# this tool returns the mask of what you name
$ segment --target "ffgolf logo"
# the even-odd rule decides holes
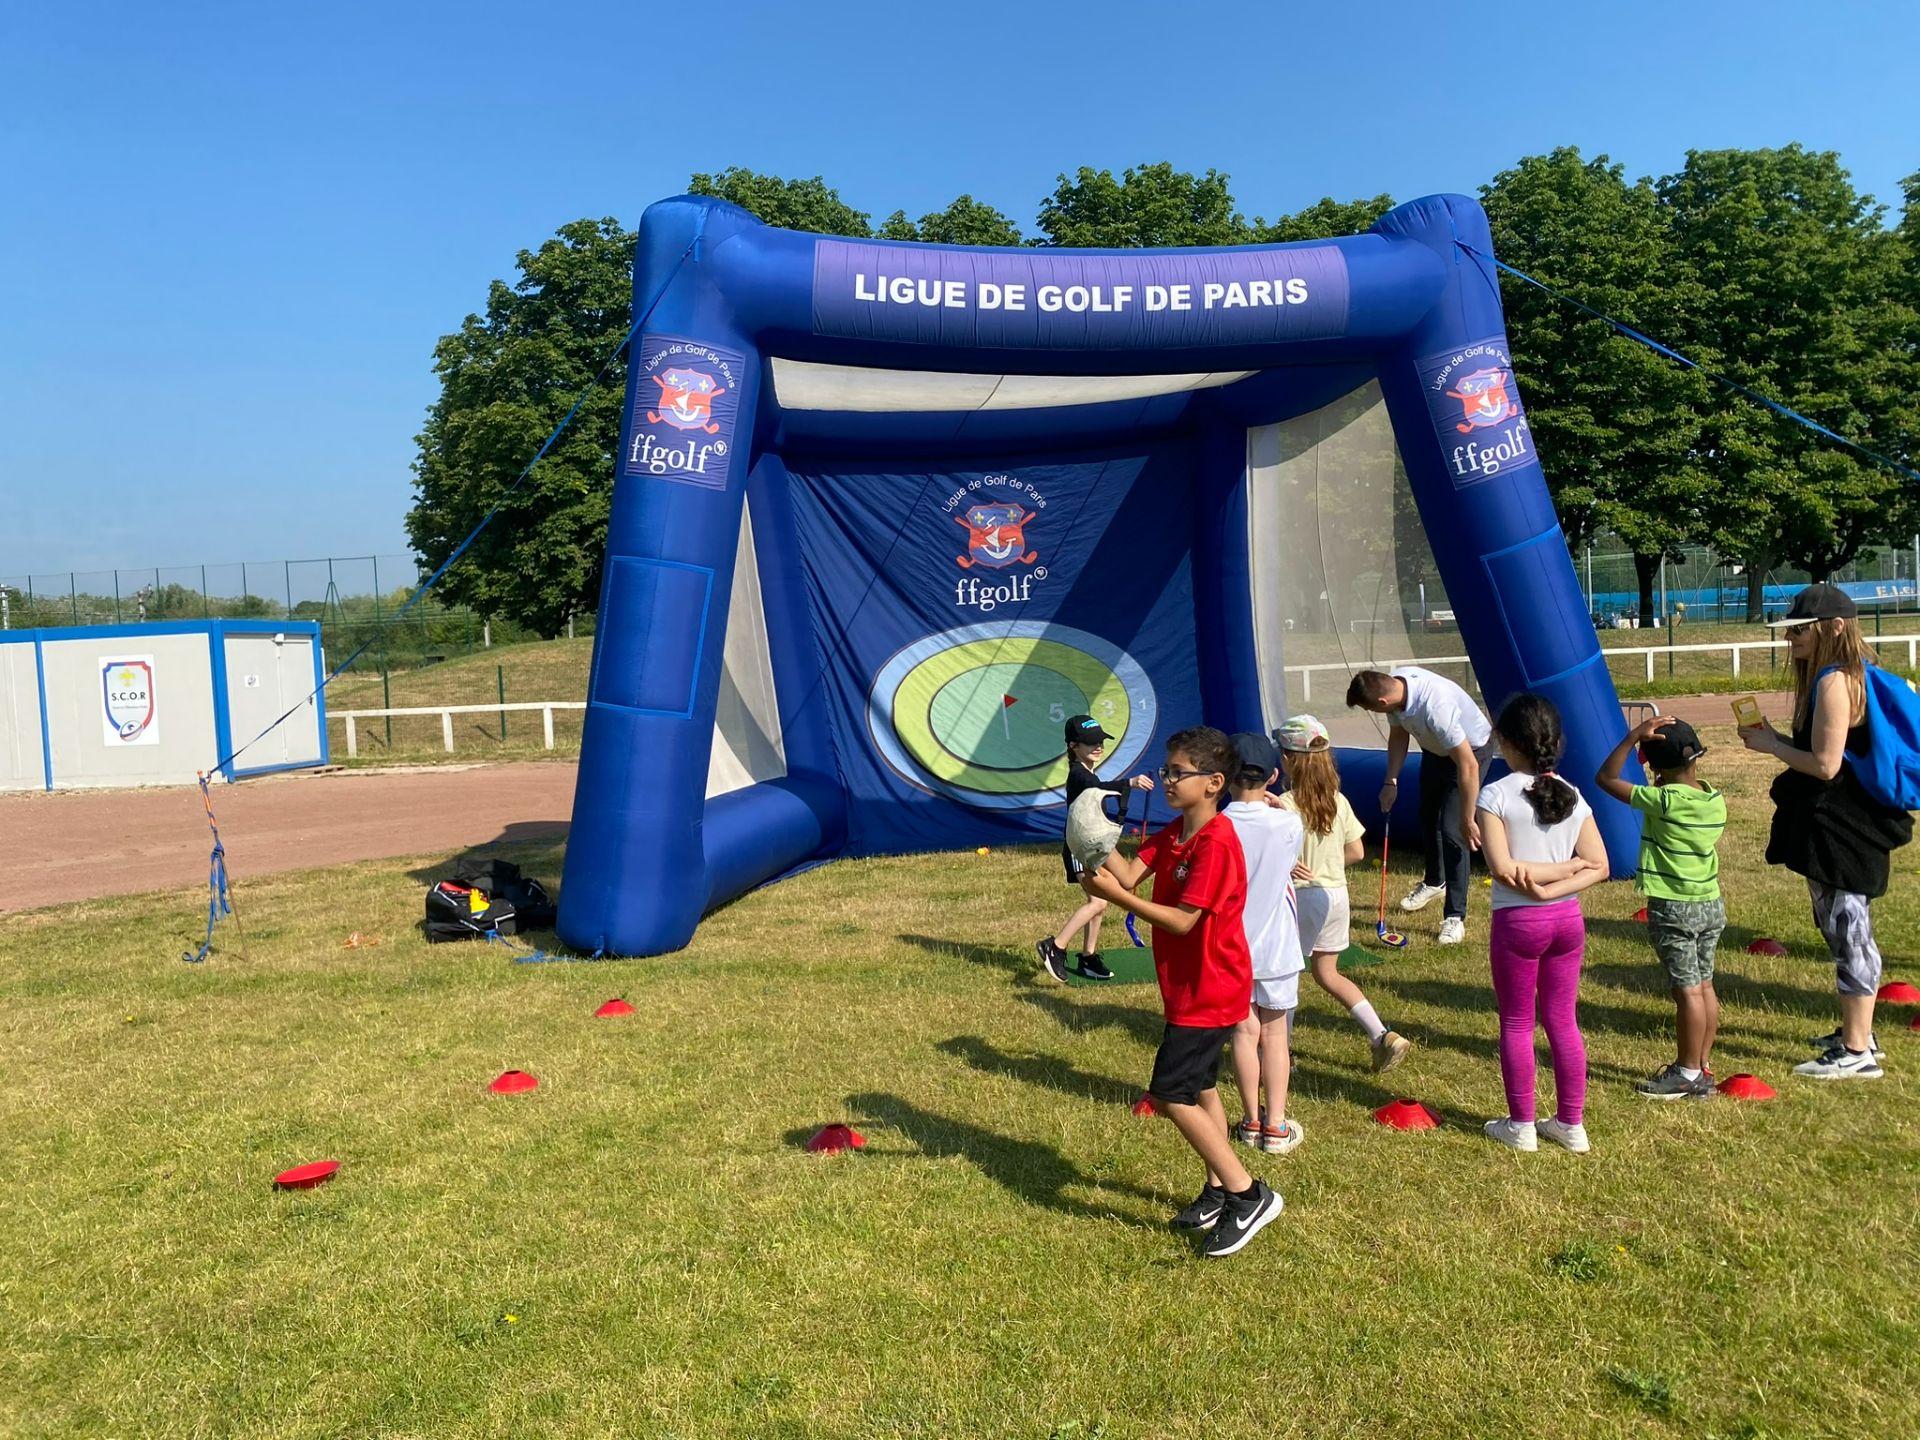
[[[1537,460],[1528,423],[1523,412],[1504,339],[1497,336],[1421,361],[1420,375],[1442,451],[1457,487],[1478,483]]]
[[[152,657],[142,656],[107,659],[101,666],[106,741],[109,745],[152,744],[158,740],[156,703]]]
[[[968,530],[968,554],[957,557],[957,563],[964,570],[978,565],[993,569],[1005,568],[1015,564],[1031,564],[1038,558],[1037,551],[1025,550],[1024,527],[1035,515],[1021,504],[981,501],[953,519]]]
[[[725,489],[744,361],[737,353],[682,338],[649,334],[642,337],[622,475],[667,479],[715,489]]]
[[[986,614],[1005,604],[1024,605],[1033,598],[1036,582],[1047,579],[1048,567],[1038,563],[1039,549],[1029,547],[1025,529],[1046,509],[1047,499],[1029,483],[1009,474],[991,474],[972,478],[946,498],[942,508],[949,518],[966,530],[966,553],[954,556],[956,565],[967,574],[955,582],[954,605]],[[981,571],[1014,571],[998,579],[980,575]],[[995,491],[1012,491],[1019,498],[1007,499]],[[979,493],[989,485],[993,492]]]

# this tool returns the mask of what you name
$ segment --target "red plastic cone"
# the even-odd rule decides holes
[[[518,1070],[506,1070],[490,1084],[489,1089],[492,1093],[503,1094],[523,1093],[537,1088],[539,1082],[532,1074]]]
[[[1426,1105],[1411,1098],[1402,1097],[1375,1111],[1373,1116],[1377,1122],[1399,1130],[1424,1130],[1437,1128],[1441,1123],[1439,1114]]]
[[[1719,1082],[1718,1087],[1721,1093],[1735,1099],[1761,1101],[1773,1099],[1777,1094],[1770,1085],[1753,1075],[1746,1073],[1736,1073]]]
[[[1754,939],[1747,947],[1747,953],[1768,956],[1784,956],[1787,952],[1786,947],[1779,941],[1768,937]]]
[[[1876,998],[1880,1001],[1902,1004],[1920,1004],[1920,991],[1912,983],[1905,981],[1895,981],[1884,984],[1879,988]]]
[[[846,1150],[863,1148],[866,1142],[862,1135],[844,1123],[833,1123],[822,1127],[806,1144],[807,1151],[818,1153],[838,1153]]]
[[[298,1166],[280,1173],[275,1177],[274,1184],[283,1189],[307,1189],[315,1187],[332,1177],[340,1169],[340,1161],[329,1159]]]
[[[1632,915],[1632,920],[1639,922],[1646,922],[1649,917],[1647,908],[1643,906]]]
[[[1130,1108],[1131,1114],[1137,1117],[1149,1118],[1156,1116],[1161,1113],[1157,1102],[1150,1093],[1142,1093],[1132,1104]]]
[[[614,998],[606,1002],[594,1012],[595,1018],[607,1018],[627,1015],[635,1013],[635,1007],[621,998]]]

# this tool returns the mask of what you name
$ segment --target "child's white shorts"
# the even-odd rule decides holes
[[[1268,1010],[1290,1010],[1298,1004],[1299,985],[1301,972],[1296,971],[1289,975],[1273,979],[1254,979],[1253,1000],[1255,1004]]]
[[[1346,890],[1303,886],[1296,890],[1299,929],[1303,951],[1309,955],[1316,953],[1342,953],[1350,942],[1350,904]]]

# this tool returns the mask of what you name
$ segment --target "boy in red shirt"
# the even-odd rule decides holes
[[[1206,1166],[1206,1183],[1197,1199],[1173,1218],[1175,1229],[1209,1232],[1201,1253],[1212,1259],[1235,1254],[1284,1208],[1282,1197],[1247,1172],[1234,1150],[1216,1083],[1223,1048],[1251,1009],[1252,961],[1242,922],[1247,886],[1244,857],[1231,821],[1220,813],[1228,778],[1239,766],[1225,734],[1208,726],[1180,731],[1167,741],[1167,765],[1161,769],[1162,793],[1181,818],[1143,843],[1136,861],[1116,854],[1081,882],[1087,891],[1151,922],[1155,965],[1167,1023],[1148,1089]],[[1152,901],[1132,893],[1149,874],[1154,880]]]

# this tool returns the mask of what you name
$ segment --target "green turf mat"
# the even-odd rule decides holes
[[[1080,976],[1073,968],[1077,961],[1077,952],[1069,952],[1066,975],[1067,982],[1072,985],[1097,986],[1150,983],[1156,980],[1151,949],[1129,946],[1104,949],[1100,952],[1103,961],[1114,974],[1113,980],[1093,980]]]
[[[1077,974],[1073,968],[1077,958],[1070,953],[1066,980],[1070,985],[1101,986],[1149,983],[1155,979],[1151,949],[1128,946],[1101,950],[1101,956],[1106,966],[1114,972],[1114,979],[1105,981],[1088,979]],[[1350,945],[1339,958],[1338,968],[1343,971],[1375,967],[1385,964],[1383,958],[1356,945]]]

